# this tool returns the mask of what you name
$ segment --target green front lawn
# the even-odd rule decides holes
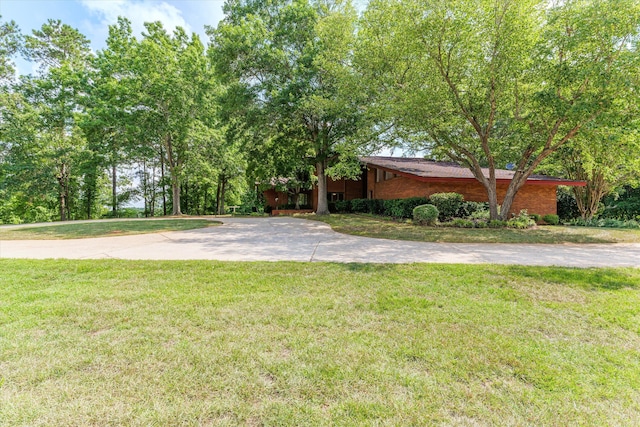
[[[409,222],[398,222],[384,217],[360,214],[333,214],[325,216],[307,216],[308,219],[319,220],[328,224],[337,232],[361,236],[379,238],[431,242],[470,243],[548,243],[552,244],[565,243],[640,243],[640,230],[580,227],[554,226],[538,226],[532,229],[520,230],[507,228],[493,229],[473,229],[442,227],[431,227],[414,225]]]
[[[220,224],[221,223],[202,219],[140,219],[138,220],[109,220],[90,222],[55,224],[21,228],[0,228],[0,240],[33,240],[56,239],[71,239],[115,236],[187,230],[207,227]]]
[[[0,426],[124,425],[372,425],[637,425],[640,421],[640,269],[576,269],[497,266],[389,265],[279,263],[166,262],[0,260]]]

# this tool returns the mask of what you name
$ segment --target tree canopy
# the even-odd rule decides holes
[[[616,99],[632,90],[629,76],[637,71],[637,47],[640,16],[640,5],[632,0],[610,1],[604,0],[551,2],[535,0],[487,0],[472,2],[461,0],[416,1],[412,0],[373,0],[365,13],[360,30],[360,47],[357,60],[378,99],[387,120],[417,148],[427,150],[432,156],[448,158],[467,166],[487,190],[492,219],[499,217],[495,170],[508,162],[516,164],[516,172],[502,200],[502,218],[506,217],[515,196],[526,180],[547,157],[578,135],[585,126],[615,108]]]
[[[452,160],[469,168],[486,190],[492,219],[506,218],[517,194],[532,173],[543,170],[589,183],[585,188],[575,188],[575,197],[584,219],[597,214],[600,199],[615,188],[637,183],[640,167],[638,163],[640,75],[640,4],[635,0],[425,0],[371,0],[360,16],[349,0],[226,0],[223,20],[208,28],[209,46],[180,27],[169,33],[160,22],[147,23],[141,36],[134,36],[129,20],[121,18],[110,27],[105,49],[93,52],[85,35],[59,20],[49,20],[29,34],[22,34],[14,21],[0,21],[0,222],[85,218],[120,214],[121,207],[138,196],[144,200],[144,214],[225,213],[225,202],[255,199],[255,184],[276,181],[295,198],[314,183],[317,187],[317,214],[328,214],[327,178],[356,178],[361,170],[357,157],[385,147],[424,151],[429,158]],[[37,73],[16,77],[14,59],[19,54],[38,65]],[[507,187],[498,187],[495,170],[515,164],[514,177]]]

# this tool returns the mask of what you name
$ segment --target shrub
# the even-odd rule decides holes
[[[552,214],[542,215],[542,220],[546,223],[552,225],[558,225],[559,223],[559,216],[557,215]]]
[[[460,218],[456,218],[451,222],[452,226],[460,228],[474,228],[475,225],[473,221],[465,219]]]
[[[469,219],[476,220],[485,220],[485,222],[489,220],[490,218],[490,212],[487,208],[486,210],[479,210],[472,213],[469,217]]]
[[[519,229],[524,229],[529,228],[535,225],[535,221],[528,215],[526,210],[521,210],[518,216],[514,216],[514,217],[507,221],[507,227]]]
[[[469,218],[474,215],[486,213],[488,218],[488,203],[482,202],[464,201],[460,206],[456,214],[456,217],[463,218]]]
[[[450,192],[451,193],[436,193],[429,196],[429,203],[435,206],[439,212],[439,220],[442,221],[455,217],[464,200],[462,194]]]
[[[529,214],[529,215],[533,221],[534,220],[538,225],[540,223],[542,219],[541,215],[537,214]]]
[[[570,189],[563,187],[559,187],[557,194],[557,208],[558,216],[564,220],[568,220],[576,218],[580,216],[579,210],[573,193]]]
[[[404,218],[413,218],[413,211],[415,207],[429,203],[426,197],[413,197],[411,198],[401,199],[400,203],[403,211],[402,216]]]
[[[403,214],[402,199],[393,199],[391,200],[383,200],[383,205],[384,209],[383,211],[383,215],[395,218],[403,218]]]
[[[355,199],[351,200],[351,211],[357,213],[368,213],[368,199]]]
[[[475,228],[487,228],[488,226],[488,222],[483,220],[475,220],[474,222]]]
[[[337,212],[342,213],[346,213],[351,212],[351,205],[350,201],[344,200],[340,201],[336,201],[335,204],[335,208]]]
[[[507,222],[506,221],[498,220],[491,220],[487,222],[488,229],[489,228],[502,228],[507,226]]]
[[[378,199],[368,199],[368,212],[372,214],[378,215],[382,215],[384,211],[384,200]]]
[[[635,229],[640,228],[640,223],[635,220],[628,220],[628,221],[612,219],[611,218],[603,219],[597,219],[585,220],[581,218],[576,218],[566,223],[567,225],[580,226],[595,227],[599,227],[631,229]]]
[[[415,207],[413,211],[413,222],[422,225],[435,225],[438,218],[439,214],[437,207],[431,204],[426,204]]]

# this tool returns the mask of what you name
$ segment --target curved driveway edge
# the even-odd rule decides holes
[[[539,244],[469,244],[412,242],[351,236],[334,232],[326,223],[290,217],[266,218],[214,218],[224,223],[220,226],[193,230],[127,236],[66,240],[42,240],[0,241],[0,258],[19,258],[42,259],[49,258],[82,259],[179,260],[263,261],[312,261],[374,263],[409,263],[416,262],[477,264],[481,263],[581,267],[640,267],[640,244],[563,244],[559,245]]]

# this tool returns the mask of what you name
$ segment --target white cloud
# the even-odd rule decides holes
[[[185,29],[188,34],[192,31],[191,27],[185,20],[180,9],[164,1],[146,0],[81,0],[81,4],[88,9],[91,14],[98,18],[99,24],[87,24],[92,28],[92,32],[102,40],[99,41],[105,40],[108,33],[108,26],[116,23],[119,16],[125,17],[131,21],[134,35],[139,36],[144,30],[144,23],[159,21],[163,24],[165,29],[170,32],[179,26]]]

